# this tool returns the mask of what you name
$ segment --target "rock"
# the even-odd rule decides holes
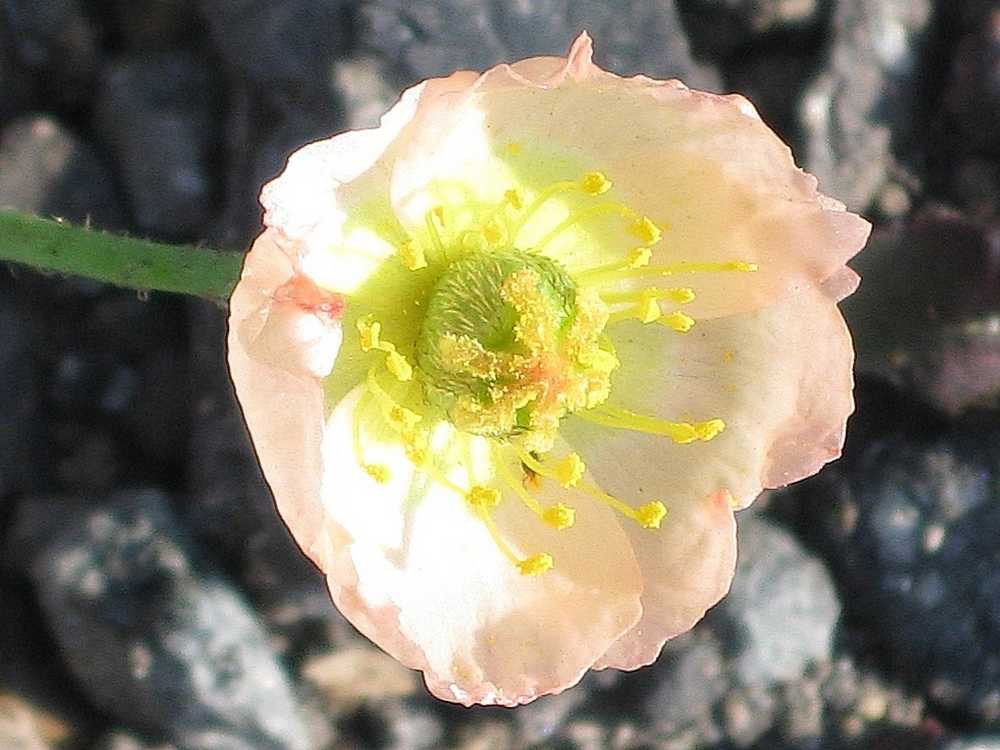
[[[341,713],[349,713],[363,703],[373,701],[384,701],[412,696],[417,693],[420,683],[417,673],[405,667],[382,651],[370,646],[357,646],[331,651],[306,659],[301,670],[303,678],[313,685],[325,695],[329,703],[329,710]]]
[[[91,147],[81,141],[48,115],[27,116],[13,121],[0,131],[0,206],[46,216],[56,216],[77,223],[88,222],[100,228],[120,228],[123,224],[123,212],[109,170]]]
[[[50,724],[54,720],[39,713],[17,696],[0,692],[0,746],[8,750],[50,750],[53,746],[50,739],[54,742],[66,739],[69,734],[68,729],[61,729]],[[47,733],[57,735],[53,737],[46,737]]]
[[[361,46],[375,52],[394,67],[397,84],[410,85],[424,78],[449,74],[456,69],[484,69],[502,61],[511,61],[535,55],[564,55],[575,37],[585,29],[595,38],[595,62],[619,74],[641,73],[657,78],[677,77],[696,88],[717,90],[721,84],[716,72],[693,61],[673,0],[629,0],[611,5],[597,0],[580,0],[570,3],[557,0],[513,4],[504,0],[452,0],[414,5],[403,0],[376,0],[362,5]]]
[[[845,458],[809,482],[798,485],[793,498],[800,505],[799,530],[825,554],[842,590],[851,593],[845,600],[847,617],[872,633],[873,648],[890,672],[922,692],[931,703],[965,721],[1000,726],[1000,555],[995,541],[1000,531],[1000,424],[995,412],[970,413],[948,424],[895,401],[862,382],[858,392],[858,416],[848,439]]]
[[[81,3],[76,0],[6,0],[0,11],[0,23],[7,26],[13,53],[28,74],[33,76],[50,101],[69,106],[80,105],[91,92],[98,65],[99,39]]]
[[[921,398],[953,415],[978,402],[987,402],[1000,395],[1000,223],[975,221],[940,206],[927,206],[908,222],[878,231],[854,266],[865,280],[856,294],[844,302],[844,311],[857,341],[857,368],[920,394]],[[905,266],[907,274],[898,273]]]
[[[949,129],[953,140],[964,152],[977,152],[1000,156],[1000,133],[995,123],[1000,122],[1000,9],[995,9],[976,30],[965,35],[958,46],[943,99],[945,110],[959,137]]]
[[[727,694],[721,709],[726,736],[736,748],[751,748],[773,725],[775,718],[776,702],[769,692],[759,687],[737,689]]]
[[[672,733],[706,720],[715,702],[724,695],[728,685],[724,669],[724,658],[718,642],[707,629],[700,629],[667,642],[657,663],[642,674],[643,682],[651,686],[649,694],[644,701],[645,713],[658,731]]]
[[[818,683],[811,680],[802,680],[794,683],[785,684],[783,691],[784,710],[781,722],[782,733],[790,745],[794,747],[807,746],[821,737],[823,729],[823,713],[824,707]]]
[[[141,51],[162,50],[190,45],[194,31],[202,24],[197,12],[196,0],[148,0],[140,4],[130,0],[111,0],[113,16],[123,47],[129,50]]]
[[[122,491],[105,500],[94,498],[72,502],[51,498],[25,500],[19,512],[16,535],[30,562],[28,566],[41,608],[66,662],[86,695],[101,711],[140,731],[169,738],[187,750],[304,749],[310,746],[287,678],[270,648],[267,634],[246,604],[222,578],[197,563],[190,553],[190,543],[170,509],[168,499],[156,490]]]
[[[733,654],[733,665],[739,681],[746,685],[768,687],[779,683],[800,679],[810,665],[828,661],[831,655],[833,632],[839,618],[840,606],[831,580],[823,564],[804,550],[791,535],[766,520],[756,517],[748,517],[741,520],[739,531],[739,558],[737,570],[730,593],[710,616],[714,629],[725,634],[722,640]]]
[[[173,239],[197,237],[211,216],[216,198],[212,162],[213,150],[217,147],[216,112],[218,102],[206,61],[185,52],[163,52],[126,56],[110,64],[103,72],[95,105],[93,127],[117,160],[122,182],[136,227],[142,231]]]
[[[915,139],[920,130],[923,89],[918,85],[921,79],[920,62],[931,24],[931,0],[843,0],[837,4],[832,23],[834,34],[827,68],[808,89],[801,103],[800,115],[805,139],[805,169],[817,176],[822,192],[836,197],[853,210],[864,211],[894,171],[897,155],[907,162],[913,155]]]
[[[944,744],[941,750],[1000,750],[1000,736],[994,736],[982,735],[979,736],[955,739]]]
[[[0,404],[5,405],[0,411],[0,499],[35,486],[38,481],[33,470],[42,447],[42,432],[39,420],[38,365],[32,339],[36,323],[35,316],[26,312],[17,304],[21,298],[5,279],[0,284]]]
[[[241,584],[272,627],[289,639],[291,649],[300,641],[316,651],[331,643],[345,644],[355,640],[353,631],[333,606],[322,574],[303,556],[278,515],[269,490],[261,473],[229,379],[224,349],[225,313],[206,303],[191,304],[192,344],[189,374],[192,384],[187,488],[182,513],[194,536]]]
[[[691,30],[692,42],[699,54],[712,59],[739,57],[746,52],[748,47],[761,45],[761,38],[780,36],[783,47],[803,46],[802,42],[817,31],[831,4],[828,0],[680,0],[679,5],[686,27]]]
[[[176,745],[155,741],[151,743],[125,731],[119,730],[111,732],[99,739],[95,747],[91,750],[178,750]]]
[[[201,0],[199,7],[208,27],[213,42],[228,67],[260,88],[290,87],[306,91],[326,88],[325,76],[330,70],[333,60],[344,52],[348,43],[350,18],[347,3],[342,0],[289,0],[280,4],[263,0]]]

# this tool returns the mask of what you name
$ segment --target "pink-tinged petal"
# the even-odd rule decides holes
[[[611,402],[633,411],[670,420],[724,419],[725,430],[710,441],[678,445],[663,437],[593,426],[579,419],[569,420],[561,432],[586,462],[602,487],[637,504],[660,498],[669,510],[662,529],[683,533],[703,534],[702,549],[685,556],[679,569],[671,569],[671,544],[642,529],[627,529],[648,586],[643,595],[644,617],[602,661],[602,665],[632,668],[654,660],[663,642],[693,622],[726,591],[732,571],[732,525],[706,509],[706,500],[723,491],[731,494],[733,508],[747,507],[765,487],[781,486],[812,474],[840,453],[846,421],[853,409],[851,340],[835,301],[822,288],[810,288],[773,306],[747,314],[701,321],[686,335],[675,334],[657,326],[622,323],[610,332],[622,365],[614,379]],[[690,589],[701,597],[696,606],[678,611],[673,581],[682,591]],[[684,583],[691,572],[686,566],[696,569],[694,587]]]
[[[494,202],[513,183],[538,191],[555,179],[573,179],[586,170],[601,169],[616,184],[606,198],[620,201],[654,221],[663,231],[663,239],[654,246],[653,264],[740,261],[759,264],[759,270],[740,280],[741,295],[730,294],[732,280],[724,274],[689,277],[698,295],[690,309],[694,317],[716,317],[754,309],[823,282],[863,247],[870,231],[869,223],[818,192],[815,178],[798,169],[788,148],[760,119],[745,98],[692,91],[676,81],[657,81],[643,77],[624,79],[596,68],[590,60],[590,40],[581,36],[568,59],[538,58],[489,70],[464,91],[450,90],[447,97],[424,97],[419,117],[434,126],[408,131],[393,174],[392,204],[405,227],[419,227],[434,197],[433,183],[465,182],[480,199]],[[611,233],[607,217],[593,220],[548,246],[544,252],[571,265],[607,262],[609,252],[624,254],[635,241],[624,232]],[[537,232],[525,231],[523,244],[529,245],[548,229],[539,225]],[[511,154],[503,150],[509,143],[519,147]]]
[[[297,255],[296,245],[282,242],[273,230],[260,235],[246,258],[241,279],[230,301],[228,356],[231,375],[260,463],[287,525],[303,532],[297,539],[305,553],[320,563],[328,542],[320,530],[321,507],[297,502],[304,497],[318,498],[322,474],[323,396],[321,380],[332,368],[342,339],[339,315],[343,302],[339,296],[323,291],[296,271]]]
[[[573,527],[558,532],[542,523],[508,491],[496,512],[497,528],[519,555],[548,552],[556,564],[541,576],[524,576],[502,555],[483,524],[456,493],[414,471],[398,445],[364,440],[365,461],[376,461],[392,471],[386,485],[373,481],[360,467],[351,445],[360,388],[347,396],[331,414],[324,439],[323,527],[330,532],[334,557],[324,566],[336,606],[368,637],[406,665],[423,670],[428,687],[438,697],[470,705],[474,703],[517,705],[575,684],[594,661],[639,618],[642,582],[628,541],[613,515],[604,507],[580,498]],[[544,486],[535,494],[544,505],[556,500]],[[435,444],[435,453],[447,457],[452,446]],[[463,482],[464,469],[455,469],[454,481]],[[315,498],[299,498],[298,504],[315,503]],[[289,522],[295,536],[305,531]]]

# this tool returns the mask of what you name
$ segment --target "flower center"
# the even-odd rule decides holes
[[[562,417],[579,409],[597,406],[609,396],[611,371],[619,364],[617,358],[598,343],[608,318],[607,308],[596,294],[579,290],[574,280],[556,260],[510,248],[476,251],[448,266],[430,293],[415,352],[428,402],[441,408],[455,427],[463,432],[494,438],[515,439],[529,451],[549,451]]]
[[[561,420],[571,415],[603,427],[662,436],[682,445],[710,441],[726,428],[722,419],[674,422],[608,404],[615,369],[642,363],[620,362],[605,330],[626,321],[658,325],[684,335],[696,322],[678,308],[696,299],[693,288],[660,286],[661,279],[681,275],[756,272],[757,265],[739,260],[704,263],[681,260],[652,266],[652,246],[660,242],[663,230],[649,218],[616,201],[603,198],[613,185],[602,172],[588,172],[578,179],[557,181],[538,191],[529,203],[518,188],[508,189],[499,203],[491,205],[465,198],[432,207],[423,224],[396,240],[401,267],[424,278],[407,311],[420,323],[382,331],[382,322],[369,313],[355,319],[361,352],[374,354],[354,416],[354,452],[360,467],[379,485],[394,481],[388,465],[369,461],[369,436],[391,434],[416,470],[455,494],[484,525],[500,551],[526,576],[543,573],[555,564],[548,552],[523,555],[499,530],[492,515],[503,498],[515,499],[550,528],[564,530],[574,526],[575,508],[560,501],[545,508],[532,492],[543,480],[598,501],[645,528],[658,529],[668,509],[659,499],[634,507],[587,481],[585,464],[577,453],[552,456]],[[581,226],[608,220],[622,222],[622,254],[599,265],[562,265],[555,247]],[[558,197],[571,197],[566,211],[543,220],[544,209]],[[524,241],[525,229],[535,223],[534,240]],[[663,302],[676,308],[664,313]]]

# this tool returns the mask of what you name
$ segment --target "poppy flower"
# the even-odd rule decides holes
[[[655,660],[664,642],[690,628],[728,590],[736,555],[734,511],[749,505],[761,490],[804,478],[838,455],[852,402],[852,346],[837,303],[858,281],[845,264],[868,238],[869,224],[823,194],[744,98],[691,91],[678,82],[616,76],[593,65],[591,39],[583,34],[565,57],[541,57],[424,82],[407,91],[376,128],[339,135],[301,148],[262,193],[266,229],[253,245],[231,303],[229,358],[234,382],[260,461],[282,517],[303,550],[327,576],[334,603],[361,632],[403,663],[421,671],[435,696],[462,703],[517,705],[575,684],[588,668],[634,669]]]

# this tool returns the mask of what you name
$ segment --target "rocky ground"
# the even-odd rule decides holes
[[[323,585],[276,519],[226,378],[221,309],[168,295],[146,296],[10,267],[0,276],[0,748],[117,750],[510,749],[999,750],[1000,742],[1000,272],[1000,6],[987,0],[437,0],[0,0],[0,204],[170,241],[202,242],[241,251],[259,229],[256,193],[295,146],[342,129],[371,125],[404,86],[428,76],[535,54],[562,53],[581,28],[596,37],[599,62],[617,72],[681,78],[696,87],[746,93],[828,191],[877,222],[872,244],[856,265],[867,281],[846,306],[859,350],[858,403],[844,458],[814,479],[764,498],[741,518],[741,561],[733,592],[695,631],[669,644],[658,664],[635,673],[591,673],[578,688],[517,710],[456,708],[428,698],[417,677],[362,640],[330,606]]]

